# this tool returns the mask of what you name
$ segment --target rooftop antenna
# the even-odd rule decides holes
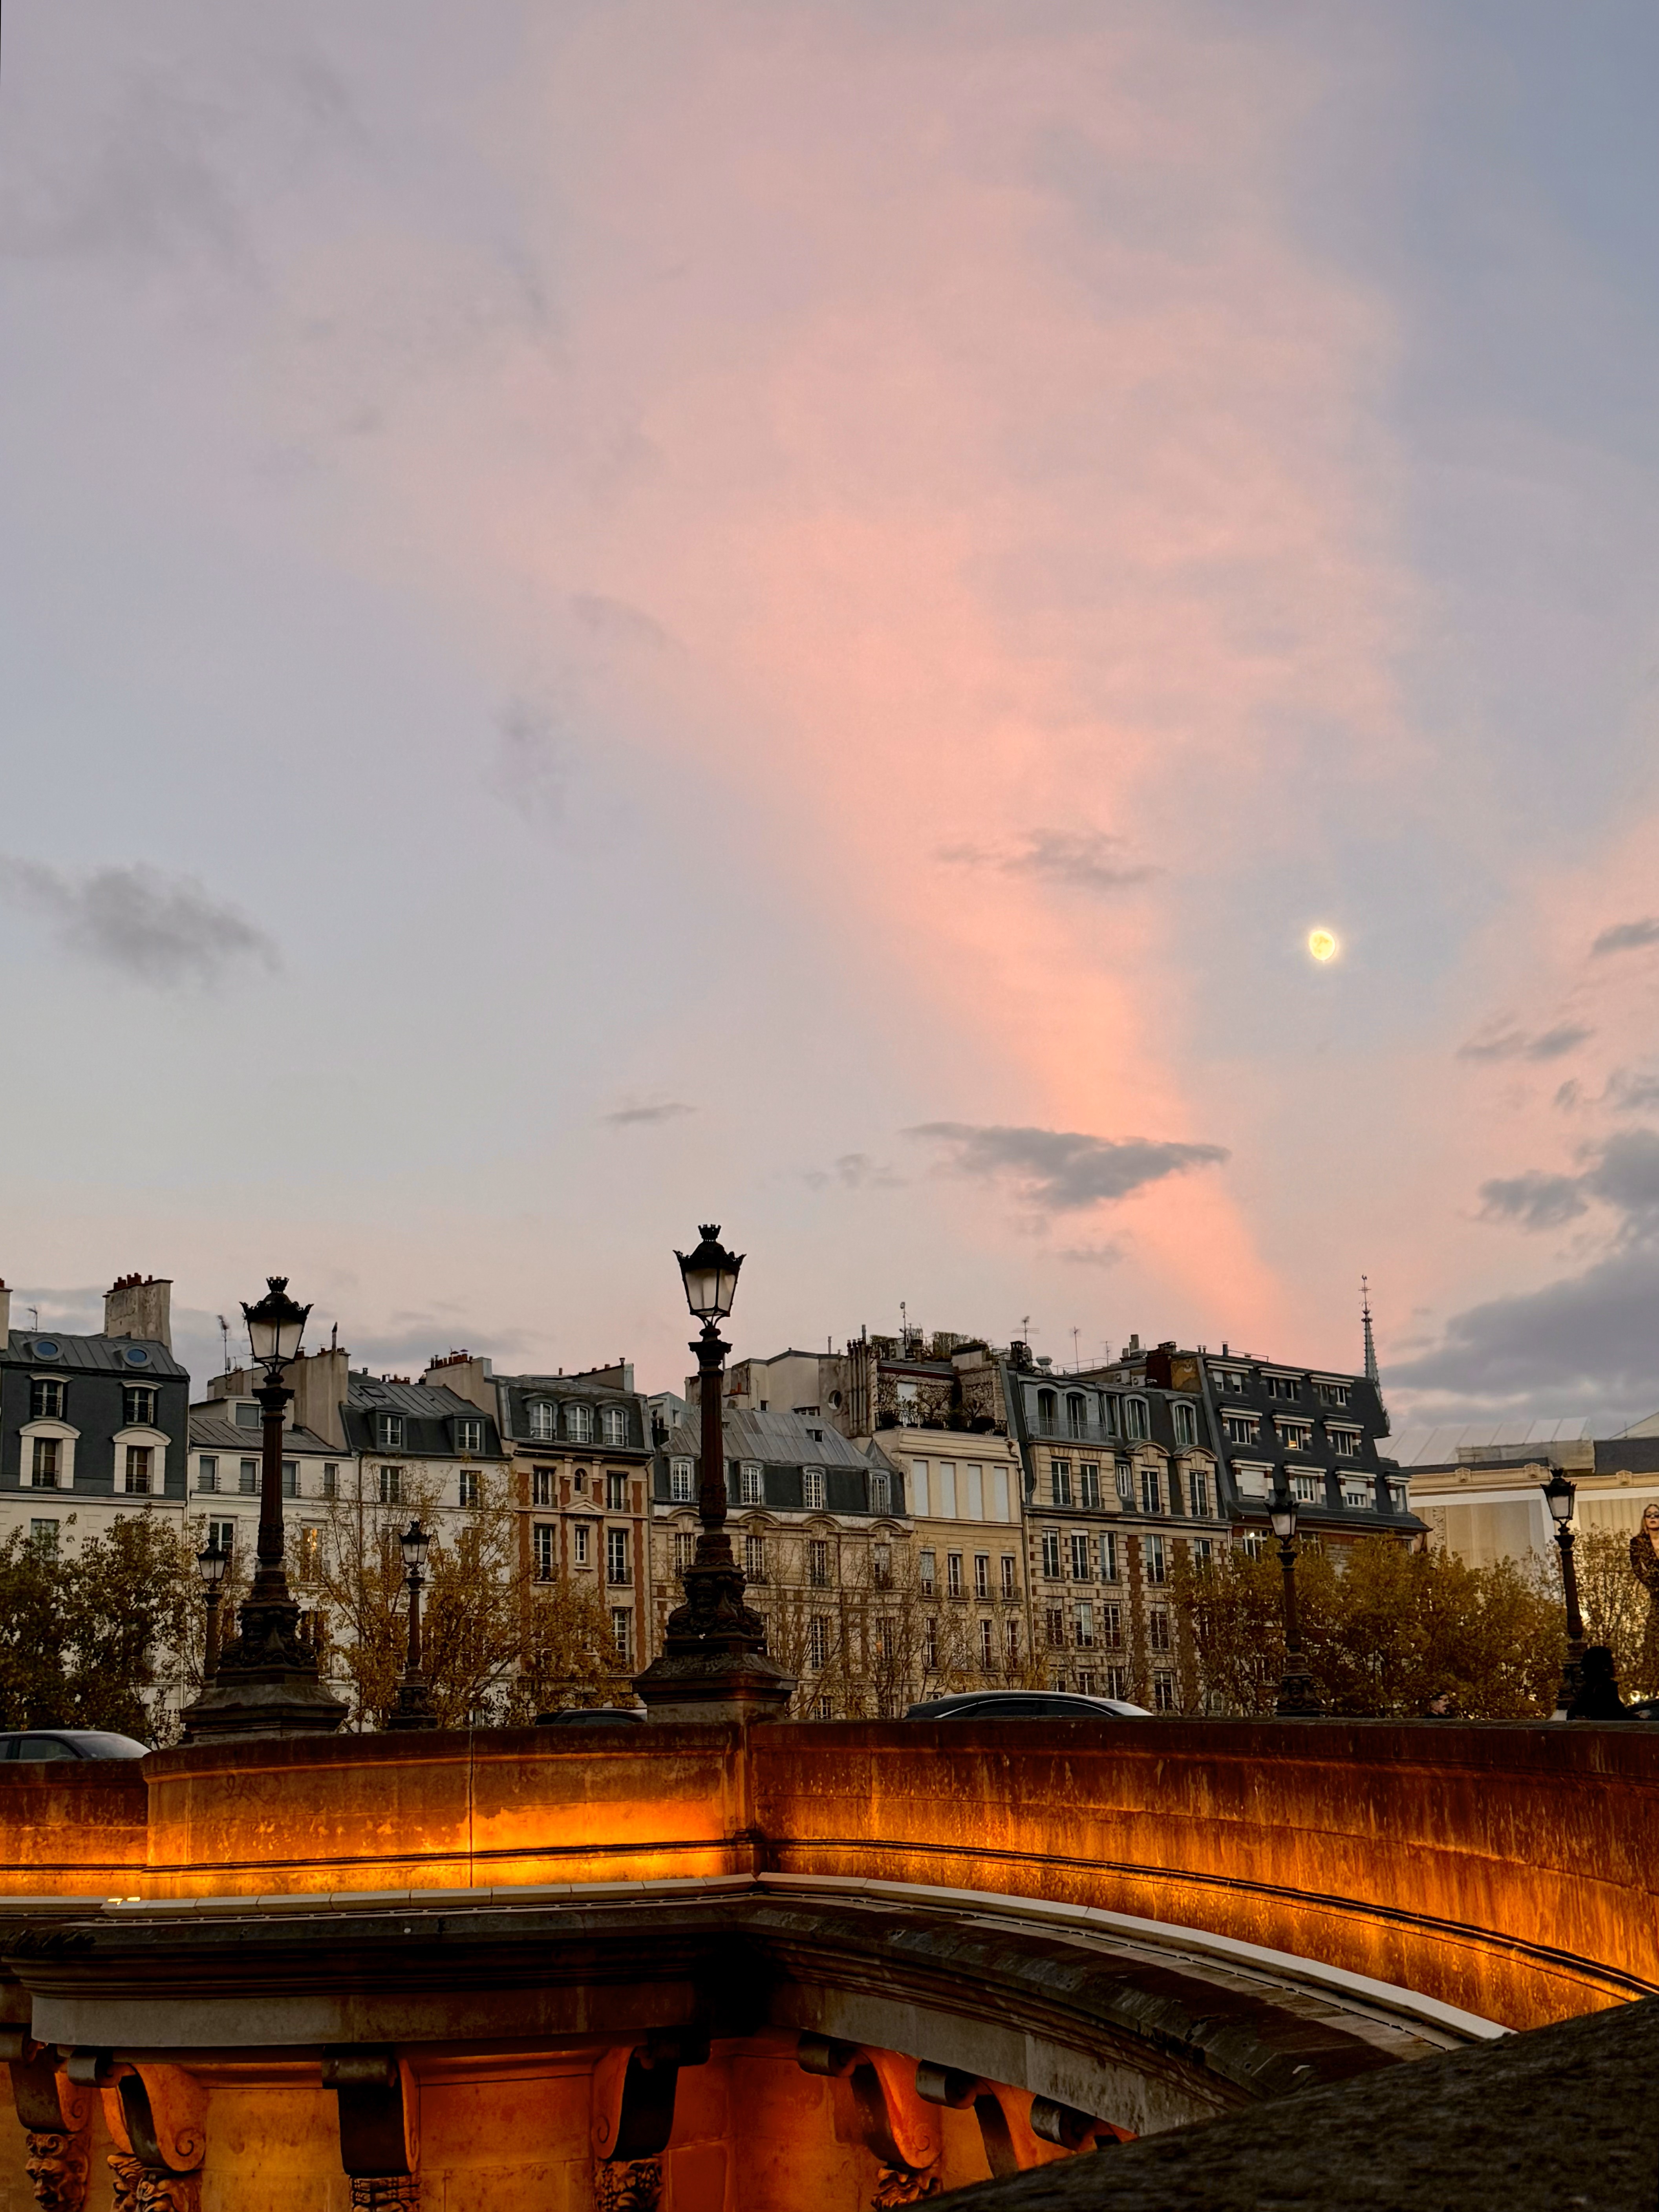
[[[1029,1340],[1029,1337],[1031,1316],[1028,1315],[1022,1318],[1021,1327],[1022,1340]]]
[[[32,1317],[32,1328],[37,1332],[40,1325],[40,1310],[38,1305],[31,1305],[29,1309]]]
[[[1073,1372],[1080,1372],[1080,1353],[1079,1342],[1080,1332],[1077,1327],[1073,1327],[1071,1332],[1073,1337],[1074,1355],[1073,1363]]]
[[[231,1360],[229,1341],[229,1327],[225,1316],[220,1314],[217,1317],[218,1326],[221,1331],[223,1358],[223,1373],[228,1375],[231,1371]]]
[[[337,1351],[337,1330],[338,1325],[337,1321],[331,1325],[331,1352]]]
[[[1380,1375],[1375,1346],[1371,1311],[1369,1304],[1368,1276],[1361,1275],[1364,1356],[1364,1379],[1374,1387],[1380,1387]]]

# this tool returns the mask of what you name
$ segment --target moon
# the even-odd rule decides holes
[[[1327,963],[1335,957],[1340,948],[1337,938],[1328,928],[1320,927],[1310,931],[1307,939],[1307,947],[1313,958],[1321,963]]]

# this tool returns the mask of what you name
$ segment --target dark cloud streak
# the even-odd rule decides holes
[[[989,1178],[1006,1174],[1017,1181],[1028,1201],[1048,1211],[1064,1212],[1122,1198],[1146,1184],[1194,1166],[1225,1162],[1230,1154],[1219,1146],[1138,1139],[1115,1141],[1082,1133],[1061,1132],[1031,1127],[981,1126],[940,1121],[908,1128],[903,1133],[946,1147],[951,1169],[962,1175]]]
[[[279,964],[277,947],[269,936],[193,878],[169,877],[142,864],[106,866],[77,873],[25,859],[0,855],[0,897],[16,908],[45,917],[62,946],[114,972],[158,988],[214,984],[238,963],[251,962],[273,971]]]

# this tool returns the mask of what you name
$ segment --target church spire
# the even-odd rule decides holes
[[[1361,1275],[1362,1315],[1364,1376],[1368,1382],[1380,1389],[1380,1376],[1375,1346],[1372,1319],[1369,1301],[1368,1277]]]

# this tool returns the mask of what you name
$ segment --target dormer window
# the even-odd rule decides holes
[[[155,1426],[158,1392],[153,1386],[127,1384],[123,1386],[123,1409],[124,1426]]]
[[[613,1406],[603,1408],[601,1417],[603,1443],[608,1448],[625,1448],[629,1441],[629,1421],[626,1408]]]
[[[256,1430],[262,1426],[262,1410],[255,1402],[239,1401],[234,1405],[234,1425]]]
[[[533,1441],[545,1442],[553,1440],[556,1435],[556,1413],[555,1406],[549,1401],[538,1400],[531,1402],[527,1407],[529,1437]]]
[[[378,1411],[374,1415],[374,1442],[377,1449],[400,1450],[404,1447],[404,1418],[398,1414]]]
[[[694,1497],[693,1466],[690,1459],[677,1459],[672,1462],[669,1474],[670,1499],[671,1503],[691,1503]]]
[[[1126,1436],[1132,1440],[1145,1440],[1149,1434],[1147,1402],[1138,1398],[1131,1398],[1125,1401],[1123,1408]]]
[[[809,1510],[823,1510],[825,1504],[825,1480],[823,1468],[816,1467],[810,1467],[803,1468],[803,1509]]]
[[[564,1408],[567,1436],[572,1443],[585,1444],[591,1442],[592,1435],[592,1408],[585,1403],[569,1402]]]
[[[66,1399],[66,1386],[62,1379],[52,1377],[34,1377],[30,1383],[30,1419],[64,1419]]]
[[[480,1454],[483,1448],[483,1421],[478,1416],[464,1416],[457,1419],[455,1424],[455,1444],[457,1451],[465,1454]]]
[[[1195,1409],[1190,1402],[1176,1401],[1172,1407],[1174,1437],[1177,1446],[1192,1446],[1196,1441]]]

